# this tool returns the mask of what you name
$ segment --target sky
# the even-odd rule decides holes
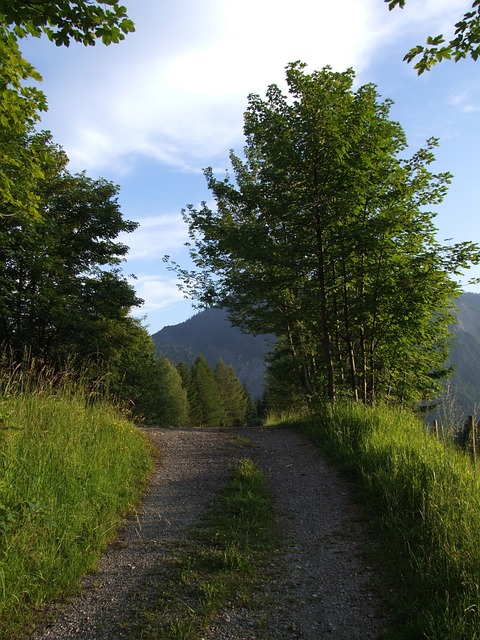
[[[284,88],[285,66],[298,59],[306,63],[309,73],[329,65],[339,73],[352,66],[356,73],[356,85],[374,82],[382,97],[394,100],[390,116],[402,124],[412,153],[433,135],[441,140],[434,171],[450,171],[455,177],[444,202],[436,208],[439,240],[480,242],[479,168],[480,132],[480,61],[443,62],[421,76],[402,57],[412,46],[423,43],[428,35],[451,34],[455,24],[471,6],[471,0],[407,0],[405,9],[390,11],[382,0],[237,0],[122,0],[137,29],[118,45],[89,47],[73,44],[68,48],[58,48],[46,39],[22,41],[21,51],[43,77],[42,87],[50,107],[40,123],[68,153],[71,173],[85,171],[93,178],[103,177],[120,186],[119,201],[124,218],[139,222],[138,230],[119,239],[131,248],[122,269],[136,290],[145,305],[133,311],[152,334],[169,325],[181,323],[197,312],[194,301],[183,299],[174,276],[162,259],[165,254],[188,269],[187,230],[180,211],[188,205],[211,201],[202,170],[210,165],[219,178],[229,169],[228,151],[233,148],[240,155],[243,148],[243,117],[249,93],[263,95],[272,82]],[[474,268],[467,275],[480,277],[480,268]],[[480,291],[479,285],[465,290]]]

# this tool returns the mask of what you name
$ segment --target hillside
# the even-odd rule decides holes
[[[152,336],[159,355],[165,354],[174,364],[183,361],[190,365],[200,353],[204,355],[211,366],[215,367],[220,358],[233,365],[239,378],[246,386],[253,399],[261,398],[264,389],[265,357],[274,339],[270,336],[254,336],[245,334],[231,325],[224,310],[214,308],[202,311],[183,323],[166,327]],[[457,322],[452,328],[455,338],[452,348],[450,363],[455,367],[452,379],[452,390],[461,413],[465,416],[474,412],[476,403],[480,406],[480,294],[472,293],[463,293],[456,303],[458,309]]]
[[[254,336],[243,333],[229,322],[226,311],[216,308],[212,308],[201,311],[186,321],[177,325],[167,326],[152,336],[159,356],[165,355],[175,364],[183,361],[190,366],[199,354],[203,354],[213,369],[221,358],[227,365],[233,365],[237,376],[246,387],[253,400],[261,398],[264,387],[264,377],[266,366],[264,358],[270,349],[273,338],[269,336]]]
[[[480,410],[480,294],[470,293],[463,293],[456,303],[458,309],[457,318],[457,324],[452,327],[455,338],[451,351],[450,361],[454,368],[452,379],[452,389],[459,407],[464,415],[477,413],[476,404]]]

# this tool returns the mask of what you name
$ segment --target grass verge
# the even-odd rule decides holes
[[[98,401],[91,403],[84,389],[57,381],[53,384],[46,382],[26,385],[4,384],[0,398],[0,621],[0,639],[19,638],[28,633],[35,611],[54,599],[72,592],[82,575],[94,568],[102,551],[121,523],[121,518],[139,499],[151,468],[151,448],[145,436],[117,410],[106,402]]]
[[[431,435],[419,419],[400,409],[354,405],[341,405],[327,409],[304,425],[306,433],[357,478],[379,538],[383,543],[384,556],[381,560],[392,580],[391,588],[395,598],[392,610],[397,613],[396,630],[391,637],[412,640],[423,638],[434,640],[478,640],[480,636],[480,482],[478,471],[466,455]]]
[[[149,640],[200,640],[217,613],[231,604],[249,606],[252,588],[256,583],[262,563],[267,557],[273,544],[273,509],[263,474],[258,470],[250,459],[243,459],[236,467],[232,479],[220,492],[208,513],[178,548],[177,557],[166,581],[159,586],[158,597],[154,607],[137,614],[136,620],[124,625],[129,638]]]

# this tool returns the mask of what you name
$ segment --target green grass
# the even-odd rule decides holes
[[[452,444],[438,440],[427,431],[422,422],[408,412],[384,407],[371,408],[358,405],[341,405],[325,409],[323,414],[311,419],[304,427],[308,435],[325,449],[346,469],[357,478],[379,539],[383,541],[383,556],[380,560],[391,578],[393,611],[396,615],[396,631],[391,637],[413,640],[424,638],[435,640],[478,640],[480,636],[480,483],[479,472],[472,463],[469,456],[455,449]]]
[[[20,638],[28,629],[36,610],[54,599],[72,592],[83,574],[95,567],[101,553],[121,522],[121,516],[138,501],[151,468],[151,447],[143,434],[117,410],[107,403],[99,400],[93,403],[82,388],[70,385],[67,379],[24,384],[13,378],[3,379],[0,397],[0,620],[0,638]]]
[[[129,638],[149,640],[200,640],[217,613],[233,603],[238,606],[251,606],[252,591],[256,584],[263,561],[269,556],[274,541],[273,528],[273,509],[263,476],[250,459],[244,459],[236,466],[232,479],[220,492],[211,509],[185,540],[177,548],[177,557],[166,581],[159,585],[158,597],[154,607],[142,612],[138,612],[135,620],[125,625]]]

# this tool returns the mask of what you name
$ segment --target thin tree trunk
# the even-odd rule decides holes
[[[336,398],[334,367],[332,355],[332,342],[329,323],[327,300],[328,299],[325,278],[325,267],[324,242],[322,230],[320,222],[320,215],[318,209],[315,215],[316,231],[317,267],[317,277],[320,294],[320,310],[322,330],[324,357],[327,380],[327,396],[333,403]]]

